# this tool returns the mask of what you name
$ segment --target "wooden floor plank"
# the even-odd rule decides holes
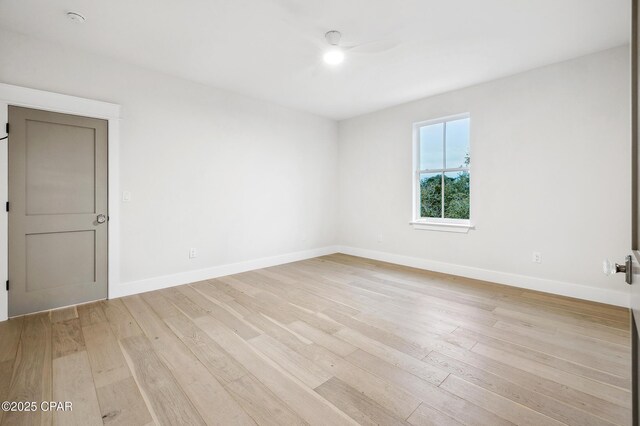
[[[436,410],[447,416],[452,418],[461,423],[470,426],[482,425],[487,426],[502,426],[512,424],[503,418],[479,406],[431,384],[410,373],[384,361],[362,350],[358,350],[346,357],[355,364],[388,382],[404,389],[422,401],[416,412],[426,413],[431,410]],[[416,423],[423,415],[413,416],[411,423]]]
[[[223,307],[214,303],[207,303],[206,308],[208,314],[214,317],[226,325],[237,333],[242,337],[246,339],[258,336],[260,333],[253,327],[244,320],[240,319],[231,312]],[[194,300],[195,303],[202,303],[206,301],[202,295],[198,296],[200,300]],[[206,289],[211,286],[207,284],[195,289],[200,291],[200,288]]]
[[[574,392],[567,396],[579,403],[582,409],[589,411],[589,409],[601,410],[605,412],[620,413],[622,407],[631,408],[631,393],[627,390],[604,384],[585,378],[567,373],[557,369],[480,344],[473,348],[472,352],[483,356],[482,361],[483,366],[487,366],[487,358],[500,362],[493,364],[491,370],[495,371],[500,370],[514,381],[520,381],[529,383],[545,392],[560,398],[568,393],[567,388],[582,393]],[[611,403],[604,405],[603,400]],[[517,365],[517,369],[508,366]],[[521,370],[527,373],[521,373],[517,370]],[[594,411],[595,414],[602,414]]]
[[[276,320],[265,315],[265,314],[260,313],[258,314],[251,314],[245,318],[249,322],[263,334],[265,334],[285,343],[288,346],[294,348],[310,344],[312,342],[299,334],[292,329],[290,325],[280,323]]]
[[[357,331],[370,338],[416,358],[420,359],[427,355],[432,349],[426,348],[415,342],[412,342],[397,335],[387,330],[372,326],[353,317],[348,316],[336,311],[332,308],[324,312],[332,318],[345,326]]]
[[[443,382],[449,373],[408,355],[393,348],[387,346],[356,331],[346,328],[334,334],[355,346],[407,371],[437,386]]]
[[[599,425],[610,425],[610,422],[563,403],[549,396],[531,390],[527,387],[521,386],[481,369],[436,352],[432,352],[424,359],[428,362],[447,370],[465,380],[511,400],[533,409],[547,416],[569,425],[574,426]]]
[[[105,426],[141,426],[153,423],[153,419],[137,384],[132,376],[124,379],[96,389],[98,399],[101,410],[102,419]]]
[[[583,323],[587,322],[595,325],[604,326],[620,330],[624,330],[628,329],[628,319],[613,319],[585,313],[564,309],[560,307],[549,306],[548,304],[534,303],[530,301],[512,300],[505,300],[498,304],[498,307],[505,307],[538,316],[544,316],[558,322]]]
[[[196,409],[180,387],[171,373],[155,353],[148,339],[144,336],[134,336],[120,340],[123,351],[133,373],[136,382],[142,391],[143,396],[152,409],[151,413],[157,423],[162,424],[175,424],[204,425],[206,424]]]
[[[113,333],[117,339],[141,335],[142,332],[134,318],[131,315],[125,306],[122,299],[114,299],[112,300],[102,301],[101,305]]]
[[[225,277],[210,281],[206,284],[200,284],[197,286],[193,286],[196,290],[208,296],[212,296],[221,291],[227,295],[232,297],[234,301],[250,311],[263,313],[272,317],[283,323],[291,322],[294,318],[290,314],[285,311],[281,310],[274,306],[241,291],[228,284],[228,281],[233,279],[228,277]],[[217,318],[221,320],[225,318],[221,317]],[[258,294],[254,292],[252,294]]]
[[[579,377],[589,378],[593,380],[628,390],[632,387],[629,375],[621,376],[602,371],[587,364],[578,363],[571,359],[565,359],[543,352],[506,340],[485,336],[484,334],[459,328],[453,333],[472,338],[483,344],[518,356],[527,359],[567,372]]]
[[[613,360],[623,363],[630,355],[630,348],[626,346],[612,343],[588,337],[560,331],[553,333],[541,331],[527,325],[515,324],[498,321],[493,326],[493,328],[531,337],[546,343],[557,345],[578,351],[591,352],[597,348],[597,353],[608,360]]]
[[[52,324],[78,318],[77,308],[74,306],[71,307],[63,308],[50,311],[50,321]]]
[[[436,321],[431,321],[426,324],[418,321],[413,322],[406,316],[403,321],[391,319],[383,315],[372,315],[365,312],[353,317],[368,324],[398,335],[408,341],[414,342],[420,346],[431,350],[435,350],[453,345],[468,349],[474,346],[477,341],[450,333],[455,330],[460,326],[449,326],[445,331],[435,331],[434,327],[430,327],[429,323],[433,326]]]
[[[114,324],[108,322],[99,322],[82,328],[83,335],[102,417],[105,424],[114,425],[122,425],[141,426],[153,421],[149,410],[133,377],[114,332]],[[107,319],[108,315],[103,318]]]
[[[267,357],[258,353],[251,345],[214,318],[210,317],[196,320],[198,326],[208,334],[232,355],[249,371],[309,424],[320,425],[332,424],[337,425],[356,424],[351,419],[334,406],[323,399],[312,390],[279,367],[273,361],[269,361]]]
[[[197,318],[201,316],[207,315],[207,311],[206,311],[201,307],[188,298],[188,297],[175,288],[168,288],[160,291],[160,293],[164,296],[177,308],[185,315],[190,318]]]
[[[326,333],[321,330],[317,329],[302,321],[296,321],[288,325],[290,328],[311,341],[319,345],[328,349],[336,354],[344,357],[355,351],[357,348],[349,343],[330,334]]]
[[[278,426],[285,425],[306,425],[307,423],[291,409],[263,384],[252,375],[248,374],[243,376],[236,380],[225,385],[226,388],[254,420],[260,425]]]
[[[7,401],[22,402],[34,402],[38,404],[44,401],[52,401],[52,381],[51,326],[48,312],[25,316],[18,346],[16,358],[14,362],[13,372],[7,397]],[[50,424],[52,420],[51,411],[36,410],[23,412],[15,411],[5,412],[2,419],[3,425],[26,424]]]
[[[53,360],[53,401],[62,402],[72,402],[71,410],[54,411],[53,423],[57,425],[83,425],[90,426],[103,424],[102,417],[93,381],[89,359],[85,350],[70,353]]]
[[[630,422],[628,405],[630,396],[628,391],[596,382],[582,377],[568,374],[543,364],[535,363],[523,358],[516,358],[507,353],[494,350],[479,343],[470,351],[448,351],[444,353],[452,358],[503,378],[531,390],[551,397],[571,406],[618,424],[626,424]]]
[[[624,359],[610,356],[597,350],[597,347],[593,347],[590,351],[581,350],[571,347],[569,343],[560,341],[552,342],[543,340],[538,337],[531,336],[523,331],[519,332],[503,330],[492,327],[487,327],[476,325],[464,327],[465,330],[469,330],[486,336],[510,342],[563,359],[568,360],[584,365],[590,366],[598,370],[621,376],[628,374],[628,367],[627,363]]]
[[[53,359],[71,354],[77,352],[85,350],[85,345],[84,338],[80,324],[79,318],[75,318],[59,322],[52,323],[52,341]]]
[[[285,299],[290,302],[315,312],[318,312],[336,305],[335,303],[311,293],[294,288],[283,286],[281,282],[259,273],[261,271],[253,271],[244,274],[245,281],[265,292],[269,292],[275,295]]]
[[[102,302],[93,302],[77,306],[77,313],[82,327],[86,327],[92,325],[100,323],[106,323],[107,319],[105,314],[102,308]]]
[[[9,389],[13,372],[14,362],[16,357],[22,329],[24,317],[18,317],[0,323],[0,401],[7,401]],[[5,411],[0,410],[0,424],[2,424],[2,419]]]
[[[250,344],[265,355],[278,364],[284,369],[304,383],[310,388],[314,389],[332,377],[314,363],[278,342],[270,336],[265,334],[249,340]]]
[[[407,420],[408,423],[418,426],[457,426],[463,424],[454,419],[426,404],[422,403]]]
[[[124,379],[131,376],[131,373],[124,358],[119,344],[112,332],[109,324],[105,322],[90,325],[82,328],[84,339],[93,373],[94,380],[96,387],[104,386]]]
[[[194,303],[201,307],[208,315],[212,311],[211,306],[214,304],[228,311],[233,315],[241,319],[249,312],[245,307],[237,303],[233,298],[218,290],[213,286],[207,282],[201,282],[190,285],[180,286],[176,289]],[[202,291],[196,290],[196,286],[203,289],[207,291]]]
[[[620,344],[630,345],[630,335],[628,327],[625,329],[618,329],[583,321],[570,319],[566,321],[558,321],[536,313],[519,311],[515,308],[502,306],[495,309],[493,312],[496,316],[504,320],[514,319],[541,325],[574,332],[578,334],[584,335]]]
[[[163,320],[181,315],[181,311],[159,291],[155,292],[149,292],[124,298],[123,302],[134,318],[139,325],[142,326],[141,322],[142,318],[136,316],[137,311],[132,308],[133,305],[142,307],[145,312],[151,308],[157,317]],[[159,327],[162,322],[156,322]],[[148,322],[147,325],[152,324]]]
[[[15,359],[18,346],[23,325],[24,317],[18,317],[0,323],[0,362],[8,361]]]
[[[337,378],[333,377],[315,389],[318,393],[331,402],[355,420],[362,425],[409,425],[402,419],[397,417],[372,400]]]
[[[214,376],[156,314],[145,301],[149,301],[153,304],[160,301],[134,296],[126,299],[125,304],[145,334],[151,347],[155,353],[160,358],[176,380],[179,387],[184,392],[206,424],[229,424],[246,425],[255,424],[246,413],[228,393]],[[175,310],[176,316],[165,318],[165,322],[177,317],[187,319],[181,312]]]
[[[314,344],[304,348],[304,356],[313,361],[326,371],[339,379],[377,403],[399,418],[406,419],[420,404],[419,398],[402,388],[394,385],[365,370],[358,364],[337,356],[325,348]]]
[[[525,406],[468,382],[452,374],[442,383],[441,388],[446,390],[470,402],[480,405],[484,408],[516,424],[526,426],[562,426],[564,423],[553,419]]]
[[[183,317],[175,317],[164,320],[172,330],[193,353],[199,360],[220,383],[225,384],[239,379],[248,374],[247,370],[243,367],[217,343],[188,319]]]

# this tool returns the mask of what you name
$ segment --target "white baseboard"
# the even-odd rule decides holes
[[[109,289],[109,298],[116,298],[175,286],[239,273],[293,262],[330,254],[338,252],[336,245],[326,247],[290,253],[244,261],[235,263],[215,266],[207,268],[189,271],[168,275],[111,285]]]
[[[460,265],[372,250],[345,246],[336,247],[340,253],[366,258],[422,269],[507,285],[597,302],[624,307],[630,307],[630,297],[628,293],[624,292],[565,282],[479,268]]]
[[[478,268],[365,249],[346,246],[329,246],[320,248],[284,254],[229,264],[118,284],[110,285],[108,298],[116,298],[229,275],[293,262],[335,253],[341,253],[422,269],[518,287],[624,307],[629,307],[629,295],[624,292],[603,289],[583,285]],[[0,306],[0,322],[7,319],[6,310]]]
[[[339,252],[350,255],[382,261],[415,268],[454,275],[565,296],[629,308],[629,295],[624,292],[604,289],[572,283],[534,277],[443,262],[348,246],[328,246],[322,248],[290,253],[179,273],[124,283],[110,287],[109,298],[121,297],[204,280],[293,262]]]

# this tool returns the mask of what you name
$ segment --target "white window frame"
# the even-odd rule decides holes
[[[470,113],[463,113],[419,122],[413,124],[413,171],[412,176],[413,186],[412,209],[412,219],[410,223],[415,229],[444,231],[455,232],[468,232],[469,229],[473,229],[473,225],[471,221],[471,204],[470,207],[470,219],[430,218],[424,218],[420,216],[420,175],[424,173],[441,173],[443,180],[445,173],[449,172],[464,171],[471,172],[471,164],[467,167],[428,169],[420,170],[420,129],[424,127],[467,118],[470,119]],[[443,127],[443,168],[446,164],[446,123]],[[444,199],[442,205],[442,210],[444,215]],[[469,148],[471,151],[471,141],[469,141]],[[444,188],[442,192],[442,197],[444,197]],[[472,195],[470,192],[470,204]]]

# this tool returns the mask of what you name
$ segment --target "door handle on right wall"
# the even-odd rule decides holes
[[[628,285],[632,283],[632,255],[627,255],[625,259],[625,263],[621,264],[615,263],[607,259],[603,261],[603,272],[607,275],[613,275],[617,273],[625,273],[625,280]]]
[[[97,223],[100,224],[105,223],[106,221],[106,216],[104,214],[101,214],[97,215]]]

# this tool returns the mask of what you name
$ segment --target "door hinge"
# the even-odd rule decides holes
[[[9,280],[6,280],[6,291],[9,291]]]
[[[10,206],[10,204],[7,200],[6,205],[6,212],[9,212]]]
[[[9,130],[10,126],[8,122],[7,122],[5,127],[5,131],[7,135],[9,134]]]

